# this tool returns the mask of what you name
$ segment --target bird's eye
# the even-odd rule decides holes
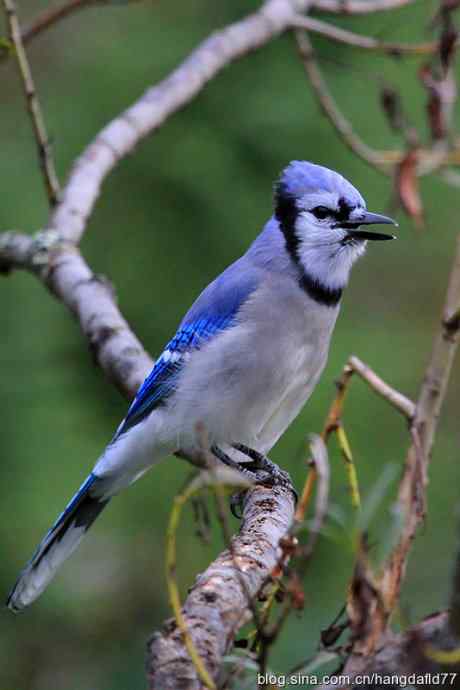
[[[311,211],[315,217],[319,219],[324,219],[330,215],[331,215],[331,212],[327,207],[323,206],[319,206],[314,208]]]

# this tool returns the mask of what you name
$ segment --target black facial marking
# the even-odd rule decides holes
[[[287,188],[283,183],[279,183],[275,188],[274,204],[275,206],[275,216],[278,221],[285,240],[287,250],[290,255],[293,262],[299,270],[299,284],[306,293],[319,304],[329,307],[333,307],[337,305],[341,298],[342,294],[342,288],[333,289],[328,287],[305,272],[305,268],[301,265],[298,254],[298,250],[300,241],[295,229],[295,224],[300,212],[296,205],[294,196],[290,194]],[[347,213],[348,218],[349,209],[345,201],[341,199],[342,205],[338,207],[344,210],[338,212]],[[335,216],[335,212],[331,211],[331,215]],[[347,211],[345,211],[345,206],[347,206]]]
[[[300,282],[301,286],[310,297],[318,303],[328,307],[335,307],[339,302],[341,298],[343,290],[342,288],[330,288],[308,274],[303,272]]]
[[[295,230],[295,224],[299,214],[299,210],[296,205],[294,196],[288,192],[286,185],[280,182],[275,189],[275,216],[285,237],[286,247],[294,262],[298,265],[298,257],[297,250],[300,241]]]

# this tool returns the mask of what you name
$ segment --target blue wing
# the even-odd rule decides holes
[[[151,372],[142,385],[129,409],[126,417],[117,432],[115,439],[136,425],[152,412],[155,408],[164,404],[174,389],[178,374],[187,359],[187,353],[197,350],[206,342],[233,324],[240,308],[256,288],[258,283],[257,274],[252,271],[245,271],[244,257],[227,269],[203,291],[182,321],[176,334],[169,342],[155,364]]]

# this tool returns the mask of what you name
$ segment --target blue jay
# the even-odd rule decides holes
[[[197,298],[139,390],[118,430],[84,483],[51,528],[18,579],[6,603],[14,612],[25,608],[40,595],[111,498],[131,484],[162,458],[174,453],[195,457],[199,451],[198,426],[205,427],[214,456],[238,468],[238,453],[250,457],[256,478],[258,468],[281,480],[286,476],[265,457],[299,412],[311,394],[326,363],[331,335],[339,312],[341,296],[353,264],[364,252],[368,240],[388,240],[394,236],[361,230],[359,226],[375,224],[397,224],[389,217],[368,212],[362,196],[343,176],[329,169],[304,161],[292,161],[283,171],[274,189],[274,214],[245,254],[222,273]]]

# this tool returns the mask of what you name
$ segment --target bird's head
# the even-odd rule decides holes
[[[361,226],[384,224],[398,225],[392,218],[367,211],[365,200],[354,186],[337,172],[305,161],[293,161],[283,171],[275,187],[275,216],[284,235],[287,249],[299,267],[303,275],[329,290],[341,290],[346,285],[351,267],[358,257],[363,254],[369,240],[392,240],[395,236],[360,229]]]

